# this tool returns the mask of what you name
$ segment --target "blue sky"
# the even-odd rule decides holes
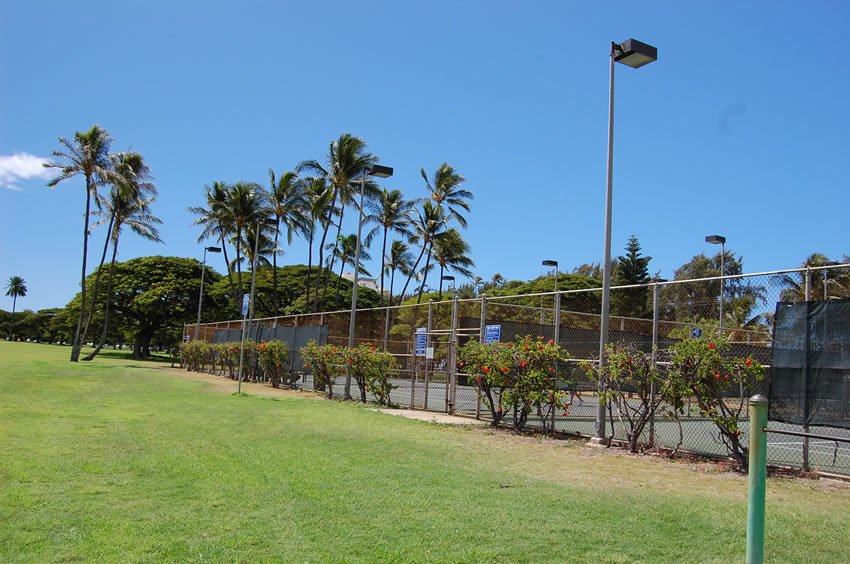
[[[328,143],[344,131],[360,136],[397,174],[384,183],[413,197],[425,195],[419,167],[431,171],[446,160],[464,174],[475,198],[467,232],[478,275],[526,279],[543,273],[541,258],[559,259],[563,270],[602,259],[609,43],[633,37],[659,47],[659,61],[641,69],[617,67],[613,250],[619,255],[630,233],[638,236],[653,270],[666,277],[697,253],[716,251],[703,242],[705,234],[722,233],[750,272],[796,266],[813,250],[837,258],[850,251],[850,4],[843,2],[649,2],[609,5],[595,2],[143,2],[0,2],[0,279],[23,275],[31,292],[18,306],[36,309],[64,305],[78,289],[85,184],[78,179],[47,190],[36,159],[58,147],[57,139],[99,123],[114,136],[116,151],[131,148],[146,155],[161,193],[153,211],[163,220],[164,247],[127,236],[121,242],[120,259],[151,254],[201,257],[187,207],[202,203],[203,186],[217,179],[265,181],[268,167],[288,171],[300,160],[324,156]],[[282,263],[306,262],[306,244],[298,242],[283,256]],[[94,232],[93,249],[102,245],[103,232]]]

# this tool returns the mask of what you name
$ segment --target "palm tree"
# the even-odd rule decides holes
[[[332,195],[332,191],[323,177],[307,178],[304,191],[305,207],[305,214],[308,218],[307,232],[308,236],[308,266],[305,297],[305,309],[310,300],[311,290],[313,247],[317,221],[322,229],[326,231],[330,219],[328,205]],[[319,253],[319,270],[321,270],[323,250],[320,246]],[[317,283],[320,273],[317,277]]]
[[[407,276],[411,273],[413,265],[413,257],[409,250],[408,245],[401,241],[396,240],[391,243],[389,256],[385,258],[385,268],[390,271],[389,304],[393,304],[393,293],[395,272],[398,271],[403,275]]]
[[[473,193],[460,187],[465,181],[464,177],[460,174],[450,165],[444,162],[437,169],[430,180],[424,168],[421,169],[421,174],[430,193],[430,198],[441,208],[448,219],[456,219],[461,228],[466,228],[467,222],[460,210],[470,212],[469,200],[473,199]]]
[[[330,143],[324,165],[315,160],[304,160],[295,167],[297,172],[307,171],[325,178],[332,187],[333,192],[330,207],[332,214],[339,202],[339,220],[337,226],[337,240],[340,239],[342,223],[346,206],[353,201],[354,190],[352,186],[352,182],[361,178],[369,172],[378,159],[375,155],[366,151],[367,142],[348,133],[344,133],[336,140]],[[373,195],[377,190],[377,186],[372,181],[366,181],[366,194]],[[330,221],[324,227],[319,249],[325,248],[327,233]],[[319,288],[317,283],[314,305],[314,309],[318,309],[319,301]],[[328,271],[332,272],[334,264],[334,257],[332,256]],[[324,294],[329,280],[326,276]]]
[[[111,198],[103,203],[104,211],[100,212],[104,217],[108,215],[113,223],[111,231],[112,254],[107,277],[107,286],[104,310],[104,323],[100,339],[95,349],[82,360],[93,360],[105,344],[108,332],[110,308],[112,297],[113,270],[116,261],[118,244],[123,227],[128,227],[136,234],[148,240],[162,243],[156,225],[163,223],[160,219],[150,213],[150,204],[154,201],[155,196],[143,197],[137,181],[143,177],[139,176],[123,176],[116,188],[111,191]]]
[[[109,155],[111,167],[111,184],[110,197],[113,204],[119,199],[130,201],[157,195],[157,187],[151,181],[150,170],[141,154],[128,151]],[[108,205],[111,201],[98,194],[96,201],[98,211],[93,214],[104,217],[102,211],[106,205],[112,212],[109,217],[107,230],[100,262],[95,272],[95,278],[91,296],[91,301],[87,318],[84,324],[80,341],[85,344],[90,324],[96,307],[101,276],[109,244],[113,239],[113,227],[115,220],[115,205]],[[95,225],[103,224],[102,220]]]
[[[13,328],[15,310],[16,308],[16,301],[18,297],[25,297],[27,294],[27,290],[24,279],[19,276],[11,276],[7,284],[7,290],[5,295],[13,298],[13,306],[10,319],[8,340],[11,341]]]
[[[405,200],[401,191],[396,189],[391,191],[383,189],[376,201],[371,201],[366,205],[372,213],[366,219],[377,224],[367,235],[365,239],[367,246],[378,232],[382,230],[382,256],[384,260],[381,267],[380,284],[380,297],[383,304],[384,297],[384,273],[386,269],[387,237],[390,230],[409,239],[413,234],[411,227],[411,219],[410,214],[415,203]]]
[[[238,309],[242,299],[236,292],[228,255],[226,241],[231,236],[233,228],[232,219],[229,214],[227,206],[229,188],[223,181],[214,181],[211,186],[205,186],[205,192],[207,207],[190,207],[188,211],[199,216],[192,224],[202,226],[202,232],[197,239],[198,243],[210,238],[218,241],[222,249],[229,283],[229,288]]]
[[[109,149],[112,141],[110,135],[103,129],[96,125],[86,132],[76,132],[73,141],[60,137],[59,142],[63,148],[51,153],[52,157],[60,160],[45,163],[44,167],[60,169],[57,175],[46,184],[52,188],[62,181],[80,175],[84,176],[86,184],[86,204],[84,217],[83,242],[83,253],[81,273],[81,306],[73,339],[70,361],[75,362],[79,360],[82,343],[80,338],[82,325],[87,305],[86,278],[86,265],[91,205],[92,198],[96,196],[99,183],[109,181],[110,173]]]
[[[472,275],[470,268],[474,266],[474,262],[468,257],[470,246],[456,229],[450,228],[445,232],[444,236],[436,240],[434,248],[434,259],[440,267],[439,299],[442,299],[443,276],[447,272],[454,272],[466,277],[471,277]]]
[[[231,236],[236,248],[237,284],[238,296],[242,296],[244,292],[242,281],[242,250],[243,236],[246,229],[267,214],[269,210],[265,207],[266,201],[266,193],[257,183],[239,182],[229,188],[225,204],[226,212],[232,226]]]
[[[343,272],[346,266],[355,266],[357,239],[355,234],[339,237],[336,244],[329,244],[326,249],[332,251],[331,258],[339,258],[340,262],[340,272],[339,277],[342,278]],[[371,257],[366,246],[362,244],[360,250],[360,256],[361,262],[358,269],[358,274],[369,276],[369,272],[364,268],[362,263],[371,259]],[[340,284],[337,284],[337,297],[340,293]],[[328,270],[330,273],[330,266]]]
[[[410,240],[421,245],[421,250],[402,291],[401,296],[405,294],[410,281],[415,274],[423,256],[427,253],[427,257],[423,272],[422,282],[418,291],[417,303],[420,302],[430,268],[430,261],[434,244],[436,240],[444,236],[447,219],[444,214],[442,208],[428,200],[422,203],[422,209],[415,210],[417,216],[413,224],[414,235]]]
[[[810,296],[813,301],[828,298],[845,298],[850,297],[850,272],[846,269],[829,269],[819,268],[810,272]],[[804,271],[799,273],[780,275],[777,280],[784,288],[781,293],[781,300],[791,302],[806,301],[806,275]],[[804,268],[813,268],[837,265],[839,263],[830,259],[824,254],[815,252],[809,255],[800,266]],[[826,275],[826,294],[824,287],[824,279]]]
[[[276,224],[274,240],[273,267],[273,308],[275,317],[279,314],[278,286],[277,281],[278,276],[276,259],[281,225],[285,229],[288,244],[292,243],[293,233],[306,233],[308,229],[308,223],[304,187],[304,183],[298,180],[297,174],[293,172],[286,172],[276,181],[274,170],[269,169],[270,188],[268,197],[270,206],[276,220]]]

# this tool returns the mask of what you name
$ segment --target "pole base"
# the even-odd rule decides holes
[[[587,445],[593,447],[607,447],[609,444],[609,439],[602,437],[603,438],[597,437],[593,437],[588,441]]]

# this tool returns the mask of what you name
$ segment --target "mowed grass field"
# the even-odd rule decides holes
[[[712,471],[712,464],[696,465],[593,449],[575,441],[553,441],[482,429],[447,427],[380,414],[357,404],[316,399],[308,393],[282,393],[275,397],[228,394],[222,385],[188,378],[168,365],[101,357],[91,363],[69,364],[67,347],[0,342],[0,562],[99,561],[239,561],[734,562],[744,559],[746,513],[746,477]],[[767,560],[775,562],[850,562],[850,486],[835,482],[773,478],[768,481]]]

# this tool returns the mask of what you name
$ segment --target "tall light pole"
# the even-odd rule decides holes
[[[257,262],[257,258],[261,234],[260,230],[262,225],[277,225],[277,220],[270,218],[261,216],[256,220],[255,233],[255,241],[254,250],[252,258],[252,270],[251,285],[247,318],[243,314],[243,320],[242,333],[240,347],[240,354],[238,374],[238,381],[237,392],[241,393],[241,384],[243,377],[244,351],[244,345],[246,337],[246,333],[250,331],[250,324],[254,315],[254,304]]]
[[[560,312],[560,295],[558,291],[559,274],[558,269],[558,261],[552,260],[543,260],[542,263],[543,266],[553,267],[555,271],[554,284],[555,297],[554,304],[554,342],[559,345],[560,344],[559,337],[559,330],[560,322],[559,324]]]
[[[194,334],[194,340],[198,340],[201,320],[202,304],[204,285],[206,256],[207,252],[216,253],[220,253],[222,248],[209,246],[211,247],[205,247],[203,257],[202,268],[197,315],[197,321]]]
[[[372,165],[369,169],[365,171],[361,177],[360,187],[358,223],[352,293],[348,346],[354,348],[356,319],[356,311],[361,248],[361,238],[363,218],[363,213],[364,195],[367,176],[373,176],[383,178],[387,178],[393,176],[393,168],[381,165]],[[345,384],[344,399],[348,400],[351,399],[351,373],[348,371]]]
[[[721,333],[723,329],[724,307],[724,299],[725,281],[723,277],[725,274],[725,244],[726,240],[725,236],[717,235],[710,235],[705,237],[705,242],[712,244],[721,244],[721,250],[720,275],[721,276],[720,283],[719,310],[719,329]]]
[[[451,275],[443,275],[442,277],[442,281],[450,282],[451,284],[451,292],[453,296],[455,292],[455,276]]]
[[[611,268],[611,229],[612,209],[614,108],[614,91],[615,61],[634,68],[639,68],[657,60],[657,48],[633,39],[629,39],[621,44],[611,43],[610,62],[607,164],[606,201],[604,244],[602,304],[601,309],[599,363],[600,375],[604,367],[605,359],[605,348],[608,342],[608,333],[610,302]],[[605,443],[605,404],[600,402],[597,413],[596,428],[596,436],[591,442],[598,444]],[[604,376],[600,378],[599,392],[604,391]]]

